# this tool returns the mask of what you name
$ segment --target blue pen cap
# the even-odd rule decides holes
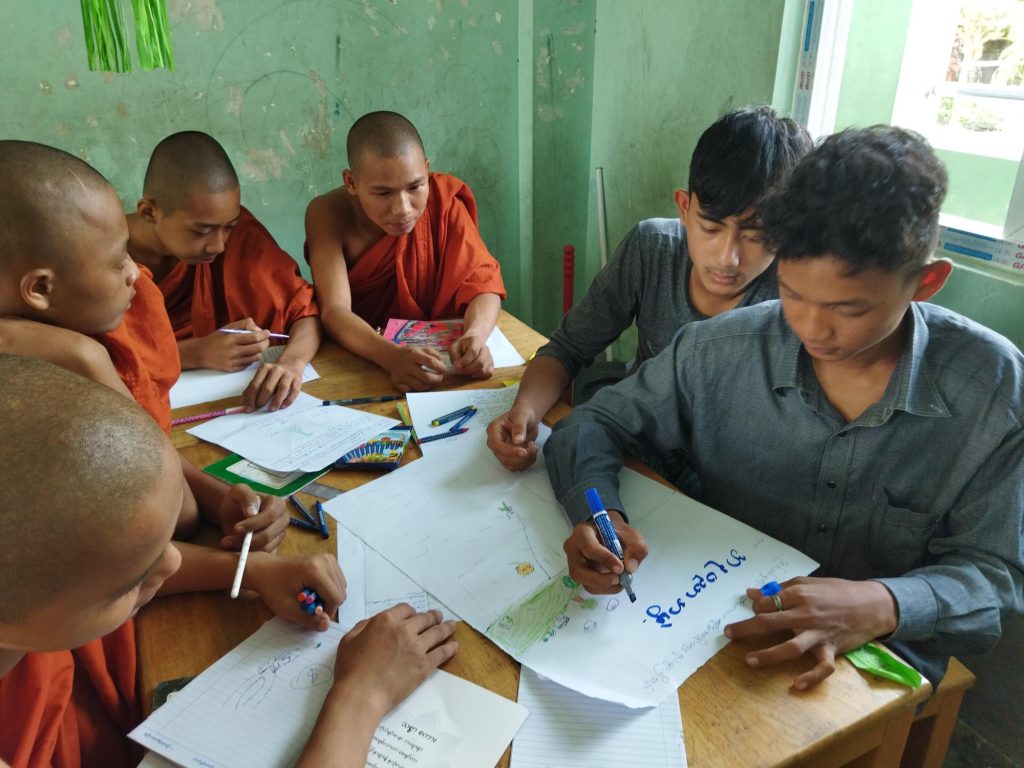
[[[589,507],[591,514],[595,514],[605,509],[604,505],[596,488],[591,487],[585,490],[585,497]]]
[[[770,596],[778,594],[781,590],[781,585],[776,581],[769,581],[760,588],[761,595]]]

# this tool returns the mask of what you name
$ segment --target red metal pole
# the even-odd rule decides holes
[[[563,248],[563,314],[567,313],[573,305],[574,283],[574,267],[575,249],[573,245],[565,245]]]

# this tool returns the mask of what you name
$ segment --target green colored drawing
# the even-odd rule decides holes
[[[566,610],[570,602],[577,597],[581,587],[566,575],[561,579],[556,578],[528,597],[518,603],[487,628],[486,635],[513,656],[519,656],[535,643],[541,640],[552,628],[558,619]]]

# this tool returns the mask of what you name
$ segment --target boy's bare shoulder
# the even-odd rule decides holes
[[[351,197],[344,187],[339,187],[312,199],[307,208],[307,217],[338,222],[343,224],[352,219],[352,208]]]

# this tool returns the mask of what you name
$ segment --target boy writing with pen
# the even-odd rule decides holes
[[[129,253],[139,263],[148,267],[162,293],[176,338],[183,369],[202,368],[236,371],[260,360],[272,337],[287,337],[284,351],[275,363],[263,363],[242,395],[243,404],[249,411],[266,405],[272,410],[292,404],[301,389],[303,369],[318,350],[322,333],[312,287],[303,279],[293,259],[278,246],[269,233],[240,202],[239,179],[225,151],[210,135],[188,130],[168,136],[155,147],[146,172],[142,195],[135,213],[129,214]]]
[[[154,596],[189,591],[227,588],[237,559],[227,552],[213,568],[195,571],[184,553],[190,546],[170,542],[184,489],[175,449],[148,416],[125,397],[62,368],[28,357],[0,355],[0,402],[5,403],[5,417],[0,422],[0,463],[8,470],[0,490],[0,521],[5,537],[0,562],[0,724],[0,765],[18,768],[49,766],[56,768],[128,768],[142,757],[125,736],[141,719],[133,615]],[[454,625],[434,612],[419,614],[402,604],[357,625],[340,643],[334,678],[316,726],[298,764],[362,766],[378,720],[410,693],[432,670],[455,654]],[[334,556],[285,559],[256,552],[250,559],[243,586],[255,590],[276,614],[311,629],[322,629],[345,596],[344,582]],[[304,587],[315,591],[312,614],[295,597]],[[54,403],[74,403],[74,408],[54,408]]]
[[[0,140],[0,211],[4,225],[0,230],[0,351],[43,358],[95,379],[136,400],[165,431],[171,430],[169,391],[179,375],[175,339],[159,292],[146,269],[136,265],[126,253],[127,227],[119,199],[104,178],[88,164],[61,150],[30,142]],[[253,548],[274,551],[285,534],[287,523],[282,500],[258,495],[245,485],[228,485],[181,459],[181,468],[189,489],[183,496],[176,536],[187,537],[194,533],[200,515],[223,532],[222,547],[238,549],[247,530],[254,532]]]
[[[955,313],[928,303],[950,275],[951,263],[934,259],[940,207],[946,191],[946,171],[923,138],[896,127],[876,126],[832,135],[802,160],[760,209],[768,245],[776,251],[780,299],[688,326],[632,377],[602,391],[560,423],[545,446],[545,462],[555,491],[575,526],[565,545],[571,576],[593,592],[617,591],[622,570],[634,573],[642,590],[642,562],[648,551],[641,533],[628,524],[616,481],[625,451],[675,456],[692,464],[700,479],[701,501],[804,552],[822,564],[811,577],[791,579],[772,595],[748,588],[755,616],[723,628],[729,639],[790,630],[787,640],[747,655],[747,663],[757,668],[809,654],[812,666],[793,681],[798,690],[810,688],[832,674],[838,655],[880,637],[936,684],[942,678],[949,654],[986,652],[1000,638],[1003,620],[1024,610],[1024,357],[1008,340]],[[596,487],[611,511],[626,563],[599,544],[582,496],[587,487]]]

